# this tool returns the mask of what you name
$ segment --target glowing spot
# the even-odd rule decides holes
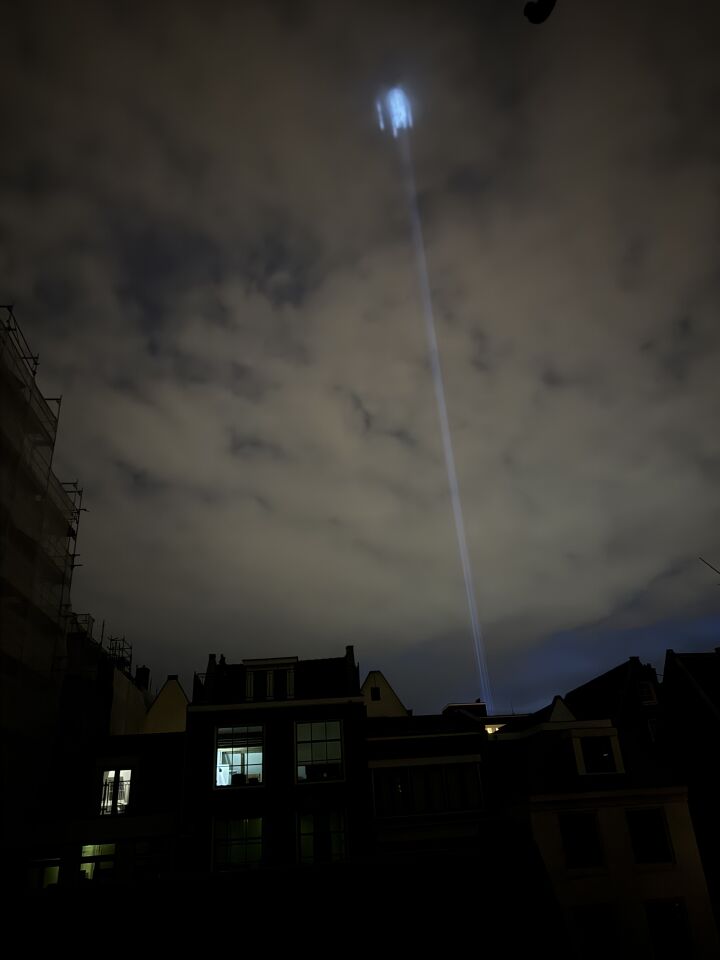
[[[392,131],[394,137],[397,137],[398,131],[404,129],[410,129],[413,125],[411,104],[405,92],[400,87],[394,87],[383,94],[376,102],[376,107],[378,118],[378,123],[380,130],[385,130],[386,122]]]

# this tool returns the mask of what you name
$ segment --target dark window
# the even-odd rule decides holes
[[[381,695],[380,688],[374,685],[371,689],[371,701],[378,701],[381,699]]]
[[[673,853],[663,808],[640,810],[626,810],[626,816],[631,842],[636,863],[667,863],[673,861]]]
[[[655,689],[652,683],[645,681],[639,682],[639,694],[640,700],[643,705],[654,705],[658,703]]]
[[[299,858],[301,863],[325,863],[343,860],[345,856],[345,827],[343,814],[335,811],[299,815],[298,821],[299,845]]]
[[[399,769],[375,769],[373,778],[374,782],[375,804],[378,816],[400,816],[412,812],[413,802],[410,785],[409,768]]]
[[[287,680],[288,672],[285,670],[276,670],[274,673],[274,698],[278,700],[287,700]]]
[[[262,783],[263,777],[263,726],[218,727],[217,734],[215,781],[216,787],[255,785]]]
[[[259,864],[262,858],[262,817],[231,820],[216,820],[214,836],[214,865],[216,870],[231,870]]]
[[[616,769],[612,746],[611,738],[606,736],[599,736],[595,737],[583,737],[581,741],[582,751],[586,774],[598,774],[615,773]]]
[[[598,867],[604,865],[604,856],[602,843],[596,815],[594,811],[578,811],[559,814],[559,825],[565,855],[566,867],[571,868],[583,868]]]
[[[297,765],[297,780],[301,782],[340,779],[342,775],[342,745],[340,721],[322,721],[309,723],[296,723]]]
[[[621,942],[619,935],[617,912],[612,904],[604,903],[593,903],[572,908],[570,920],[572,937],[578,955],[588,960],[607,960],[608,952],[619,946]]]
[[[685,904],[681,898],[651,901],[645,904],[646,917],[655,960],[673,960],[691,958],[695,955],[692,943]]]
[[[480,784],[477,765],[470,763],[420,766],[374,770],[374,788],[377,816],[398,816],[415,814],[439,813],[449,811],[475,809],[480,805]]]

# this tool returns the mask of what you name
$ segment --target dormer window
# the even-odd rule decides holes
[[[256,702],[266,700],[285,700],[294,698],[294,670],[290,668],[254,668],[248,670],[246,676],[246,700]]]
[[[583,735],[575,739],[575,750],[578,772],[582,775],[598,775],[615,774],[623,772],[622,761],[617,737],[613,735]]]

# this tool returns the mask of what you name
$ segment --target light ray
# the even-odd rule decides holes
[[[492,713],[492,694],[482,629],[478,612],[471,564],[466,539],[464,520],[448,415],[437,337],[422,225],[418,204],[411,150],[409,131],[412,126],[412,113],[408,96],[399,88],[393,88],[376,102],[380,129],[385,130],[385,118],[400,146],[404,175],[428,346],[431,372],[433,379],[454,521],[464,581],[482,701],[486,704],[488,714]],[[398,138],[398,130],[408,132]]]

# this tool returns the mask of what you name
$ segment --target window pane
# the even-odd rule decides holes
[[[567,868],[578,868],[602,866],[604,862],[604,854],[596,814],[592,811],[588,811],[563,813],[559,815],[559,826],[565,854]]]
[[[313,762],[320,761],[325,761],[327,758],[327,745],[323,742],[321,743],[313,742],[312,747],[312,758]]]
[[[111,814],[113,810],[113,799],[115,772],[114,770],[104,771],[101,798],[101,805],[100,814]]]
[[[259,863],[262,859],[262,818],[247,818],[235,820],[216,820],[214,827],[214,865],[216,869],[237,869]]]
[[[654,956],[658,960],[674,960],[694,956],[686,909],[684,901],[679,898],[675,899],[652,901],[645,904],[646,915]]]
[[[131,774],[131,770],[121,770],[118,787],[117,804],[117,812],[122,813],[126,810],[129,803],[130,796]]]
[[[261,726],[238,726],[236,727],[218,728],[216,758],[215,785],[220,787],[231,786],[241,786],[262,783],[263,746]]]
[[[600,736],[598,737],[582,737],[581,743],[585,769],[588,774],[615,773],[616,769],[612,746],[611,737]]]
[[[298,762],[297,777],[299,781],[315,781],[337,779],[342,777],[341,721],[317,721],[307,724],[297,724],[297,758]],[[328,730],[333,732],[335,739],[328,738]]]
[[[673,854],[663,809],[626,810],[626,817],[636,863],[663,863],[672,862]]]
[[[304,862],[313,862],[313,855],[314,847],[312,834],[306,836],[302,836],[300,841],[301,861]]]

